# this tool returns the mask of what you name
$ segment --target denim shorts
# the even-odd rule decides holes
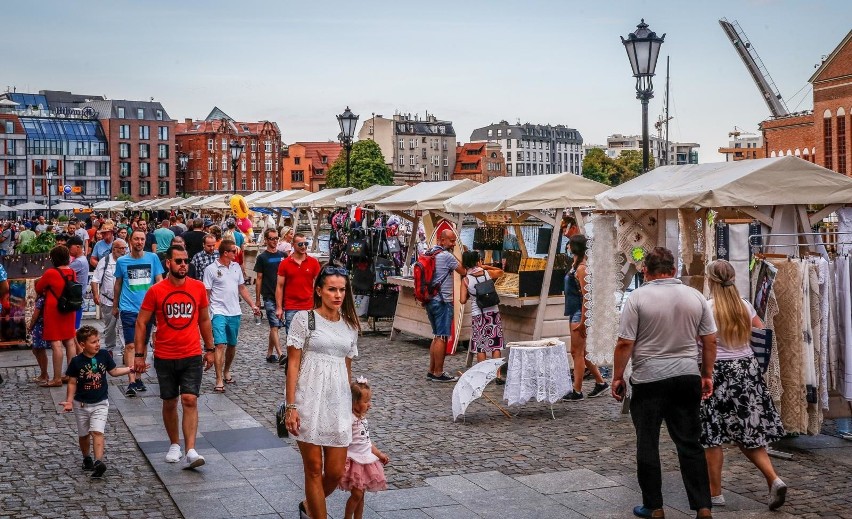
[[[270,327],[275,328],[280,328],[284,326],[283,321],[277,318],[276,311],[276,303],[274,299],[264,299],[263,304],[265,311],[267,320]]]
[[[180,359],[160,359],[154,356],[154,363],[159,385],[161,399],[166,400],[174,399],[183,394],[199,395],[203,372],[202,355],[198,355]]]
[[[236,346],[241,322],[241,315],[231,316],[217,315],[213,315],[211,320],[212,324],[213,340],[215,345],[226,344],[229,346]]]
[[[125,347],[133,343],[135,347],[135,332],[136,322],[138,318],[138,312],[119,311]],[[147,345],[152,332],[154,318],[153,314],[146,327],[145,344]]]
[[[296,313],[301,310],[285,310],[284,315],[284,326],[287,333],[289,333],[289,327]]]
[[[449,337],[451,333],[454,305],[450,302],[444,302],[439,298],[435,298],[426,303],[426,310],[432,329],[433,335],[437,337]]]
[[[577,310],[575,313],[570,316],[570,323],[574,324],[575,323],[579,323],[581,322],[581,318],[582,310]]]

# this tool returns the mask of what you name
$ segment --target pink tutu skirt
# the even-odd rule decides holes
[[[383,465],[380,460],[367,464],[361,464],[347,457],[344,469],[344,473],[337,488],[343,490],[350,491],[354,488],[372,492],[387,490],[387,485]]]

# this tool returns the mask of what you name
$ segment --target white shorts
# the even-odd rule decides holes
[[[74,400],[73,403],[73,408],[77,424],[78,436],[83,437],[87,436],[92,432],[104,433],[108,415],[109,402],[106,400],[93,404],[84,403]]]

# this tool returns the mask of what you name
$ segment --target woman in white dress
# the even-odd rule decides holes
[[[357,356],[357,340],[360,327],[353,300],[347,270],[326,264],[321,270],[314,284],[314,310],[298,312],[293,319],[287,340],[288,364],[286,383],[286,428],[297,440],[304,467],[306,500],[299,505],[300,512],[313,519],[327,519],[326,499],[336,488],[343,474],[352,432],[351,421],[352,404],[350,386],[352,357]]]

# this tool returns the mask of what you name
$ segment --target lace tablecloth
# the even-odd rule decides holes
[[[537,402],[546,401],[552,404],[569,392],[571,385],[567,352],[564,342],[553,339],[549,340],[509,343],[508,373],[503,398],[511,405],[523,404],[534,398]]]

